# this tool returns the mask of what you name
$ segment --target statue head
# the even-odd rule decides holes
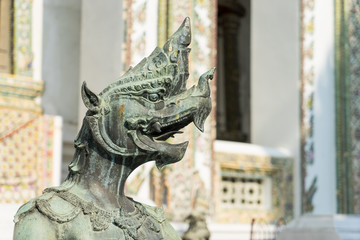
[[[75,141],[75,145],[79,153],[70,165],[70,171],[75,172],[80,171],[83,161],[79,160],[90,148],[113,159],[126,160],[125,164],[133,169],[146,162],[154,160],[159,168],[167,164],[174,163],[182,159],[187,147],[188,142],[173,144],[167,141],[170,137],[181,133],[180,129],[193,122],[199,130],[203,131],[205,119],[209,115],[211,108],[210,90],[208,80],[212,79],[215,69],[212,69],[201,76],[197,85],[187,89],[187,80],[189,76],[188,57],[190,51],[191,33],[190,19],[186,18],[180,27],[167,41],[162,48],[157,47],[152,53],[133,68],[129,68],[125,74],[98,94],[93,92],[83,83],[81,93],[83,101],[88,110],[84,119],[83,125]]]

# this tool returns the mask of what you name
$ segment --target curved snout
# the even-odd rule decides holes
[[[200,131],[204,131],[204,123],[211,110],[211,103],[209,82],[213,77],[215,68],[213,68],[205,73],[200,77],[197,85],[177,95],[171,97],[165,101],[165,108],[157,112],[157,117],[159,124],[156,124],[157,132],[163,132],[173,130],[177,130],[187,125],[193,121],[195,125]]]

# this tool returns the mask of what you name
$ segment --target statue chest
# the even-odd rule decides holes
[[[67,223],[62,226],[59,226],[58,231],[58,239],[90,240],[94,239],[129,240],[143,240],[141,239],[156,240],[163,239],[161,231],[160,225],[155,223],[155,221],[149,218],[147,218],[142,222],[135,223],[130,220],[124,225],[113,223],[108,225],[106,229],[100,230],[94,230],[93,223],[90,218],[91,217],[81,214],[79,214],[76,218],[71,221],[71,223]]]
[[[57,234],[57,239],[118,239],[122,240],[159,239],[163,239],[162,229],[161,224],[166,221],[161,208],[156,208],[148,207],[148,211],[141,203],[134,202],[134,211],[129,213],[120,208],[111,211],[107,211],[96,206],[92,202],[83,200],[74,194],[69,192],[60,192],[56,193],[52,192],[46,194],[42,197],[36,200],[36,207],[39,212],[55,223],[55,227]]]

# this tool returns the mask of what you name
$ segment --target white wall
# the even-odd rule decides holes
[[[76,130],[77,126],[79,87],[78,89],[79,75],[80,32],[80,26],[81,14],[80,10],[81,6],[81,0],[54,0],[48,1],[44,0],[43,10],[42,69],[42,78],[45,82],[45,89],[42,101],[45,114],[58,115],[63,116],[63,137],[65,141],[72,142],[77,134]]]
[[[123,21],[122,16],[123,6],[123,1],[117,0],[108,0],[105,5],[103,1],[93,0],[82,1],[81,20],[81,27],[80,78],[80,82],[75,86],[80,93],[81,82],[86,81],[90,89],[96,93],[100,92],[108,85],[114,81],[120,76],[122,69],[121,52],[123,40]],[[78,117],[80,126],[82,124],[82,120],[85,115],[86,110],[80,97],[78,103],[79,109],[79,113]]]
[[[314,196],[313,201],[314,209],[313,213],[318,214],[335,214],[337,210],[336,201],[336,146],[335,139],[336,135],[335,130],[335,92],[334,88],[335,84],[334,73],[334,39],[335,35],[334,30],[334,3],[329,4],[329,0],[316,0],[315,5],[314,48],[314,79],[315,83],[314,104],[314,161],[313,165],[308,165],[306,182],[307,188],[311,183],[313,177],[317,176],[317,191]]]
[[[291,155],[295,158],[294,176],[295,188],[295,215],[299,216],[300,210],[300,193],[301,191],[300,182],[300,106],[299,84],[300,78],[300,0],[252,0],[251,5],[251,75],[251,142],[257,144],[270,147],[287,149]]]

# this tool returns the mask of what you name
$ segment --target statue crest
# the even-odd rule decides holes
[[[186,150],[188,142],[173,144],[166,142],[169,137],[183,133],[179,130],[193,122],[200,131],[204,130],[204,123],[211,110],[210,90],[208,81],[213,78],[215,68],[201,75],[197,85],[187,89],[186,83],[189,76],[188,57],[190,51],[191,33],[190,19],[186,18],[180,27],[167,41],[162,48],[157,47],[151,54],[113,83],[108,86],[99,95],[93,92],[83,83],[81,93],[83,101],[88,110],[75,142],[76,151],[73,160],[69,166],[69,176],[59,187],[45,189],[43,195],[31,200],[20,208],[15,217],[15,228],[14,239],[173,239],[181,239],[165,218],[162,208],[152,207],[137,202],[125,196],[124,192],[125,182],[130,173],[139,166],[149,161],[155,161],[158,168],[181,160]]]

